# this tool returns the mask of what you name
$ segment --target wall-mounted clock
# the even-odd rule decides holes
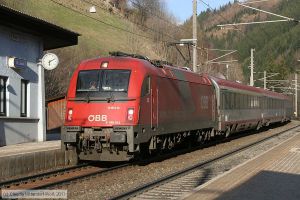
[[[57,56],[58,55],[56,55],[53,53],[46,53],[42,58],[42,65],[45,69],[49,70],[53,70],[54,69],[58,66],[59,62],[59,60]]]

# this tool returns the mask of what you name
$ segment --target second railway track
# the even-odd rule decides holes
[[[223,173],[229,169],[224,169],[216,172],[210,169],[215,163],[220,162],[228,158],[245,151],[257,146],[263,143],[286,133],[294,131],[299,131],[300,126],[297,126],[281,132],[280,132],[269,137],[264,138],[252,143],[226,153],[216,157],[196,164],[192,166],[176,172],[156,180],[148,183],[119,195],[112,198],[113,199],[175,199],[181,197],[185,193],[190,191],[196,187],[206,182],[219,174]]]

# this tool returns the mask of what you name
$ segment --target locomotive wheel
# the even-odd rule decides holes
[[[211,135],[209,130],[207,130],[206,133],[206,141],[210,141],[211,139]]]
[[[143,159],[148,158],[150,156],[149,143],[149,142],[145,143],[140,143],[139,146],[140,157]]]
[[[225,136],[226,138],[229,137],[230,133],[230,127],[227,127],[225,132]]]
[[[198,141],[202,144],[204,144],[207,138],[207,136],[206,131],[201,131],[199,137]]]

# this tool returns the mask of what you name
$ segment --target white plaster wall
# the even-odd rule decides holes
[[[43,75],[43,69],[39,70],[39,66],[37,66],[38,60],[42,54],[42,43],[40,38],[32,35],[23,33],[10,28],[0,26],[0,76],[4,76],[8,77],[7,92],[7,117],[0,117],[0,146],[33,141],[43,141],[45,138],[44,119],[44,86],[44,82],[40,79],[39,75]],[[21,78],[29,81],[27,98],[28,102],[27,109],[28,117],[20,117],[20,101],[21,99],[20,94]],[[27,60],[27,67],[23,69],[17,70],[12,69],[7,66],[7,56],[11,56]]]

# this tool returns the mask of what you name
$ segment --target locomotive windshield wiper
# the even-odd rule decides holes
[[[115,99],[111,91],[110,93],[109,91],[110,97],[106,98],[108,103],[116,101],[115,100]]]
[[[90,91],[87,91],[86,98],[86,102],[89,103],[90,101]]]

